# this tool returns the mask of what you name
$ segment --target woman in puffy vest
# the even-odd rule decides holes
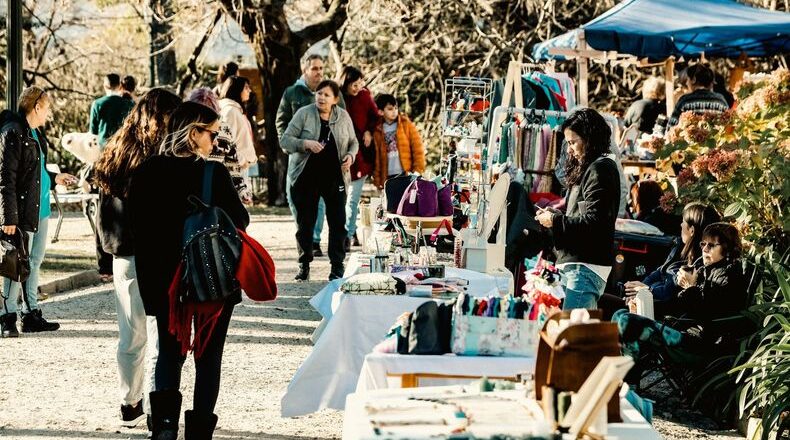
[[[153,439],[177,439],[181,402],[180,386],[181,371],[185,358],[182,342],[170,331],[182,323],[171,321],[174,314],[170,306],[169,289],[181,261],[182,237],[185,220],[190,212],[189,195],[201,197],[207,157],[212,153],[220,127],[219,115],[210,108],[194,102],[183,102],[170,117],[166,136],[159,155],[151,158],[142,164],[133,175],[129,192],[129,206],[135,243],[135,259],[140,292],[147,315],[156,317],[159,337],[159,355],[156,363],[155,390],[150,395]],[[223,348],[233,308],[241,299],[239,291],[226,298],[219,314],[213,321],[208,334],[204,334],[202,353],[195,351],[196,375],[192,410],[185,412],[185,439],[211,439],[217,420],[214,410],[219,391]],[[249,222],[249,216],[239,198],[227,168],[215,165],[211,179],[213,196],[209,203],[225,211],[239,230],[244,230]],[[199,321],[196,314],[196,328]]]

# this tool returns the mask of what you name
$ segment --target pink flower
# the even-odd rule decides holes
[[[732,151],[712,150],[708,155],[709,157],[707,165],[708,165],[708,170],[718,181],[723,182],[729,181],[736,170],[738,165],[739,153],[736,151]]]
[[[660,200],[660,206],[663,211],[667,213],[672,213],[677,205],[678,200],[675,194],[670,191],[665,191]]]
[[[697,178],[701,178],[707,173],[708,167],[708,157],[705,155],[701,155],[692,162],[690,166],[694,176]]]

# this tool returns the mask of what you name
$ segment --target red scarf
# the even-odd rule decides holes
[[[181,354],[186,355],[191,349],[196,359],[201,356],[209,341],[225,305],[224,301],[207,302],[203,303],[187,302],[178,302],[182,288],[180,282],[183,275],[184,263],[182,262],[178,267],[168,292],[169,300],[169,322],[168,329],[181,344]],[[250,299],[257,301],[270,301],[275,299],[277,295],[277,287],[275,279],[275,266],[273,260],[267,251],[256,241],[241,230],[237,230],[242,243],[242,248],[236,275],[241,287]],[[193,319],[195,331],[194,338],[191,334]]]

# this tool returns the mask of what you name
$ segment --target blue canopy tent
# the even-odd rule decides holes
[[[774,11],[752,7],[732,0],[625,0],[610,10],[579,28],[534,46],[532,55],[535,60],[577,58],[580,62],[580,102],[586,102],[586,71],[588,58],[612,59],[622,55],[655,60],[666,60],[668,90],[674,81],[674,58],[719,57],[738,57],[744,54],[753,58],[790,52],[790,13]]]
[[[755,8],[732,0],[626,0],[580,28],[589,47],[601,51],[613,51],[638,57],[662,60],[671,56],[680,57],[698,57],[703,53],[708,57],[737,57],[744,53],[748,56],[759,57],[790,52],[790,13]],[[532,55],[535,60],[553,58],[550,48],[577,48],[579,30],[575,30],[534,46]]]

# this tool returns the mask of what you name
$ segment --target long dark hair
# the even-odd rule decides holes
[[[147,92],[133,108],[122,126],[110,140],[96,164],[94,172],[96,182],[101,189],[107,193],[117,197],[125,197],[128,189],[128,183],[134,170],[145,160],[150,157],[156,155],[165,135],[168,119],[181,102],[181,98],[174,94],[162,88],[154,88]]]
[[[561,126],[561,130],[570,130],[576,133],[584,143],[584,152],[582,160],[578,159],[567,151],[565,164],[566,178],[566,187],[570,188],[579,184],[584,173],[593,161],[610,152],[611,130],[605,119],[596,110],[589,108],[583,108],[573,112]]]
[[[229,77],[237,75],[239,68],[238,64],[232,61],[224,64],[219,68],[217,75],[217,84],[223,84]]]
[[[683,210],[682,218],[688,227],[694,227],[694,232],[690,240],[685,244],[681,253],[681,257],[688,265],[692,265],[701,255],[700,242],[702,241],[703,233],[709,225],[720,221],[721,217],[715,208],[699,202],[693,202],[686,205]]]
[[[190,138],[191,130],[198,129],[204,129],[218,120],[219,116],[215,111],[204,105],[195,102],[187,101],[180,104],[171,117],[168,125],[167,134],[160,150],[160,154],[171,156],[186,157],[196,155],[196,147]]]
[[[237,76],[233,76],[226,79],[221,88],[220,93],[220,99],[230,99],[238,103],[244,112],[245,104],[242,100],[241,95],[245,87],[249,82],[248,78]]]
[[[364,78],[364,75],[361,70],[353,66],[347,65],[343,67],[343,68],[338,81],[342,92],[345,96],[348,93],[347,88],[352,84],[360,79]]]

